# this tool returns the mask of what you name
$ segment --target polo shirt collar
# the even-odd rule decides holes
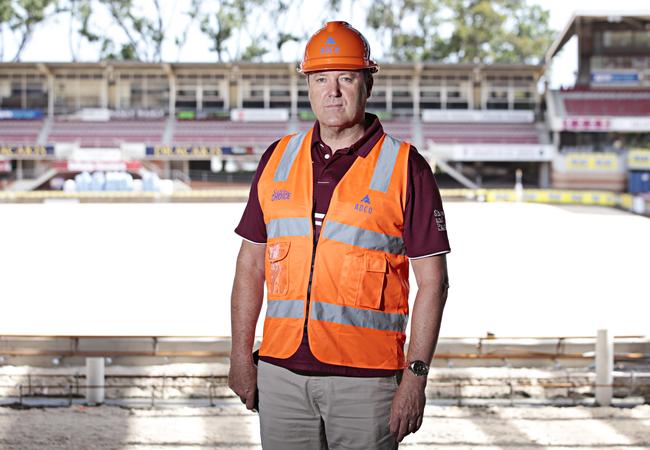
[[[356,153],[360,156],[365,158],[383,135],[383,128],[377,116],[370,113],[365,113],[365,128],[364,135],[350,147],[344,150],[338,150],[348,153]],[[321,139],[319,122],[317,121],[313,125],[312,144],[312,148],[317,145],[319,146],[328,146]]]

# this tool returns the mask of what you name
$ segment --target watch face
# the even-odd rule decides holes
[[[422,361],[417,360],[417,361],[412,362],[410,366],[411,370],[417,375],[424,375],[428,374],[428,365]]]

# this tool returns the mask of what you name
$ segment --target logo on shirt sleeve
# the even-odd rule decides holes
[[[434,210],[434,214],[436,226],[438,231],[446,231],[446,227],[444,211],[440,210]]]

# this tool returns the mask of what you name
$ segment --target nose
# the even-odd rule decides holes
[[[341,93],[339,80],[335,78],[336,79],[330,80],[327,84],[327,95],[330,97],[339,97],[342,95]]]

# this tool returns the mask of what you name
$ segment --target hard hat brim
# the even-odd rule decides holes
[[[360,62],[358,58],[342,58],[319,58],[321,61],[309,61],[306,63],[301,64],[299,71],[304,74],[321,71],[334,70],[350,70],[357,71],[366,69],[370,69],[374,73],[379,70],[379,66],[372,60]]]

